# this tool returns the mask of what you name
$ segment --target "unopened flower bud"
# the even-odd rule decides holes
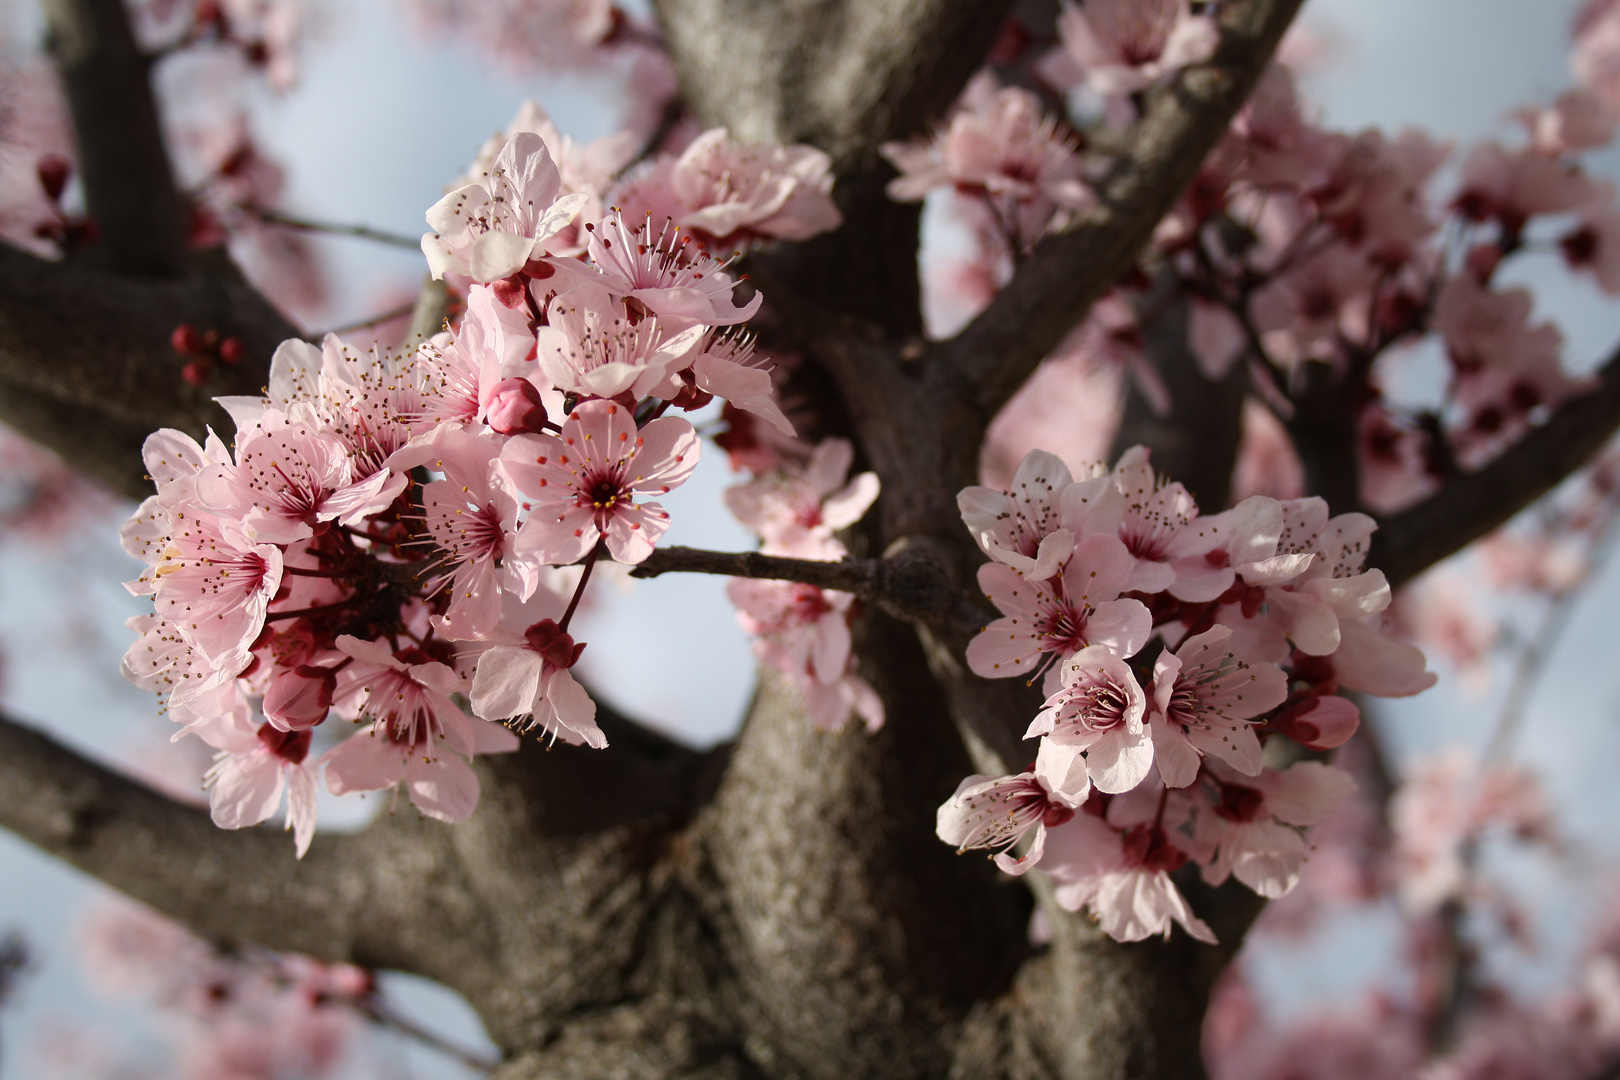
[[[330,669],[312,665],[300,665],[276,676],[266,693],[263,702],[263,711],[271,724],[282,731],[295,731],[310,728],[323,721],[330,710],[336,683],[336,676]]]
[[[494,390],[486,407],[486,419],[492,429],[504,436],[527,432],[536,433],[544,430],[547,413],[537,388],[529,380],[522,378],[511,378],[501,381]]]
[[[175,352],[183,356],[198,356],[203,349],[203,335],[195,325],[188,323],[181,323],[175,327],[171,333],[170,343]]]
[[[207,383],[210,372],[209,365],[203,360],[192,360],[182,367],[181,376],[184,382],[195,387],[201,387]]]
[[[233,366],[239,364],[246,354],[246,345],[240,337],[231,336],[223,339],[219,346],[219,358],[224,363]]]
[[[48,153],[41,156],[36,163],[36,171],[41,184],[48,198],[53,202],[58,202],[61,197],[72,172],[72,163],[60,154]]]

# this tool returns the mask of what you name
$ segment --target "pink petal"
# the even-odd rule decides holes
[[[413,758],[405,770],[406,785],[411,802],[425,815],[452,824],[458,823],[470,816],[479,801],[480,785],[477,776],[462,759],[452,754],[445,754],[432,761]]]

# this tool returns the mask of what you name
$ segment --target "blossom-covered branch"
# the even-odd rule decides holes
[[[1099,205],[1075,227],[1041,243],[1008,284],[964,330],[938,347],[936,359],[967,387],[972,404],[988,421],[1115,281],[1132,268],[1142,248],[1247,97],[1301,4],[1298,0],[1247,0],[1222,6],[1220,43],[1210,61],[1188,67],[1175,80],[1150,92],[1146,109],[1133,131],[1128,148],[1096,188]]]
[[[1620,356],[1617,352],[1597,373],[1597,386],[1590,392],[1568,400],[1553,411],[1547,420],[1478,471],[1457,476],[1427,500],[1382,520],[1368,561],[1384,570],[1392,585],[1399,585],[1503,524],[1587,463],[1620,428]]]

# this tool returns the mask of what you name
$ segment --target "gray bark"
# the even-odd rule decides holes
[[[610,751],[559,747],[479,760],[483,799],[471,821],[451,829],[401,810],[354,837],[321,836],[302,863],[279,832],[215,830],[205,816],[87,761],[21,725],[0,719],[0,825],[211,936],[425,975],[464,993],[508,1056],[497,1077],[1039,1078],[1196,1077],[1207,992],[1261,905],[1241,887],[1187,890],[1224,945],[1212,949],[1185,939],[1122,946],[1054,904],[1038,883],[1000,880],[986,859],[958,856],[933,836],[933,812],[967,772],[1021,767],[1035,691],[967,673],[962,650],[987,615],[972,580],[980,556],[958,522],[954,493],[974,481],[987,422],[1096,299],[1124,274],[1247,94],[1298,5],[1297,0],[1230,0],[1216,57],[1152,94],[1092,217],[1042,244],[988,309],[952,341],[923,346],[916,295],[917,211],[887,202],[877,143],[926,130],[979,65],[1009,4],[955,0],[662,0],[659,7],[688,105],[746,138],[815,142],[834,156],[846,226],[830,236],[755,256],[748,267],[767,295],[769,344],[804,354],[798,390],[816,401],[827,432],[848,435],[884,484],[879,506],[855,538],[856,558],[821,570],[870,600],[855,629],[861,672],[884,697],[889,723],[880,733],[814,731],[789,686],[766,676],[735,744],[697,754],[603,710]],[[161,424],[197,431],[216,414],[208,396],[257,390],[274,344],[292,329],[222,264],[188,259],[173,280],[151,280],[157,263],[89,258],[54,264],[0,249],[0,416],[122,490],[140,495],[139,439]],[[1569,403],[1501,461],[1389,522],[1374,560],[1402,577],[1500,523],[1503,476],[1519,505],[1558,482],[1620,425],[1620,360],[1592,395]],[[1235,447],[1240,385],[1200,418],[1216,450],[1200,458],[1174,418],[1143,435],[1209,504],[1222,501]],[[253,361],[199,392],[183,385],[167,334],[181,320],[244,336]],[[109,81],[63,62],[84,141],[99,140]],[[790,573],[763,560],[668,550],[645,569]],[[1150,351],[1174,390],[1193,394],[1183,339],[1168,322],[1150,334]],[[160,212],[129,243],[168,251],[169,224]],[[1054,929],[1050,945],[1031,947],[1026,930],[1037,903]],[[160,202],[174,194],[165,174],[149,169],[136,179]],[[431,333],[443,312],[427,293],[416,326]],[[134,152],[151,164],[163,153],[153,128]]]

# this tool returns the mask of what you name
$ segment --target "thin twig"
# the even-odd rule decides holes
[[[745,578],[785,580],[869,597],[876,592],[881,574],[881,561],[872,559],[825,562],[766,555],[756,552],[720,552],[677,546],[657,549],[629,573],[631,577],[650,578],[673,572],[703,573]]]
[[[378,995],[363,998],[347,999],[361,1014],[374,1023],[397,1032],[460,1062],[470,1068],[486,1074],[500,1064],[500,1059],[461,1045],[439,1034],[421,1026],[408,1017],[398,1012]]]
[[[335,223],[300,217],[278,211],[242,205],[243,211],[263,222],[301,231],[345,235],[413,250],[420,250],[420,239],[402,236],[363,225]]]
[[[318,340],[328,334],[340,335],[386,323],[409,316],[414,312],[418,301],[414,300],[367,319],[330,329],[314,336]]]
[[[1490,761],[1502,756],[1522,723],[1531,694],[1559,640],[1571,621],[1585,586],[1605,565],[1620,535],[1620,502],[1611,506],[1591,545],[1585,565],[1577,577],[1553,595],[1540,623],[1519,656],[1506,696],[1486,748],[1483,760]]]

